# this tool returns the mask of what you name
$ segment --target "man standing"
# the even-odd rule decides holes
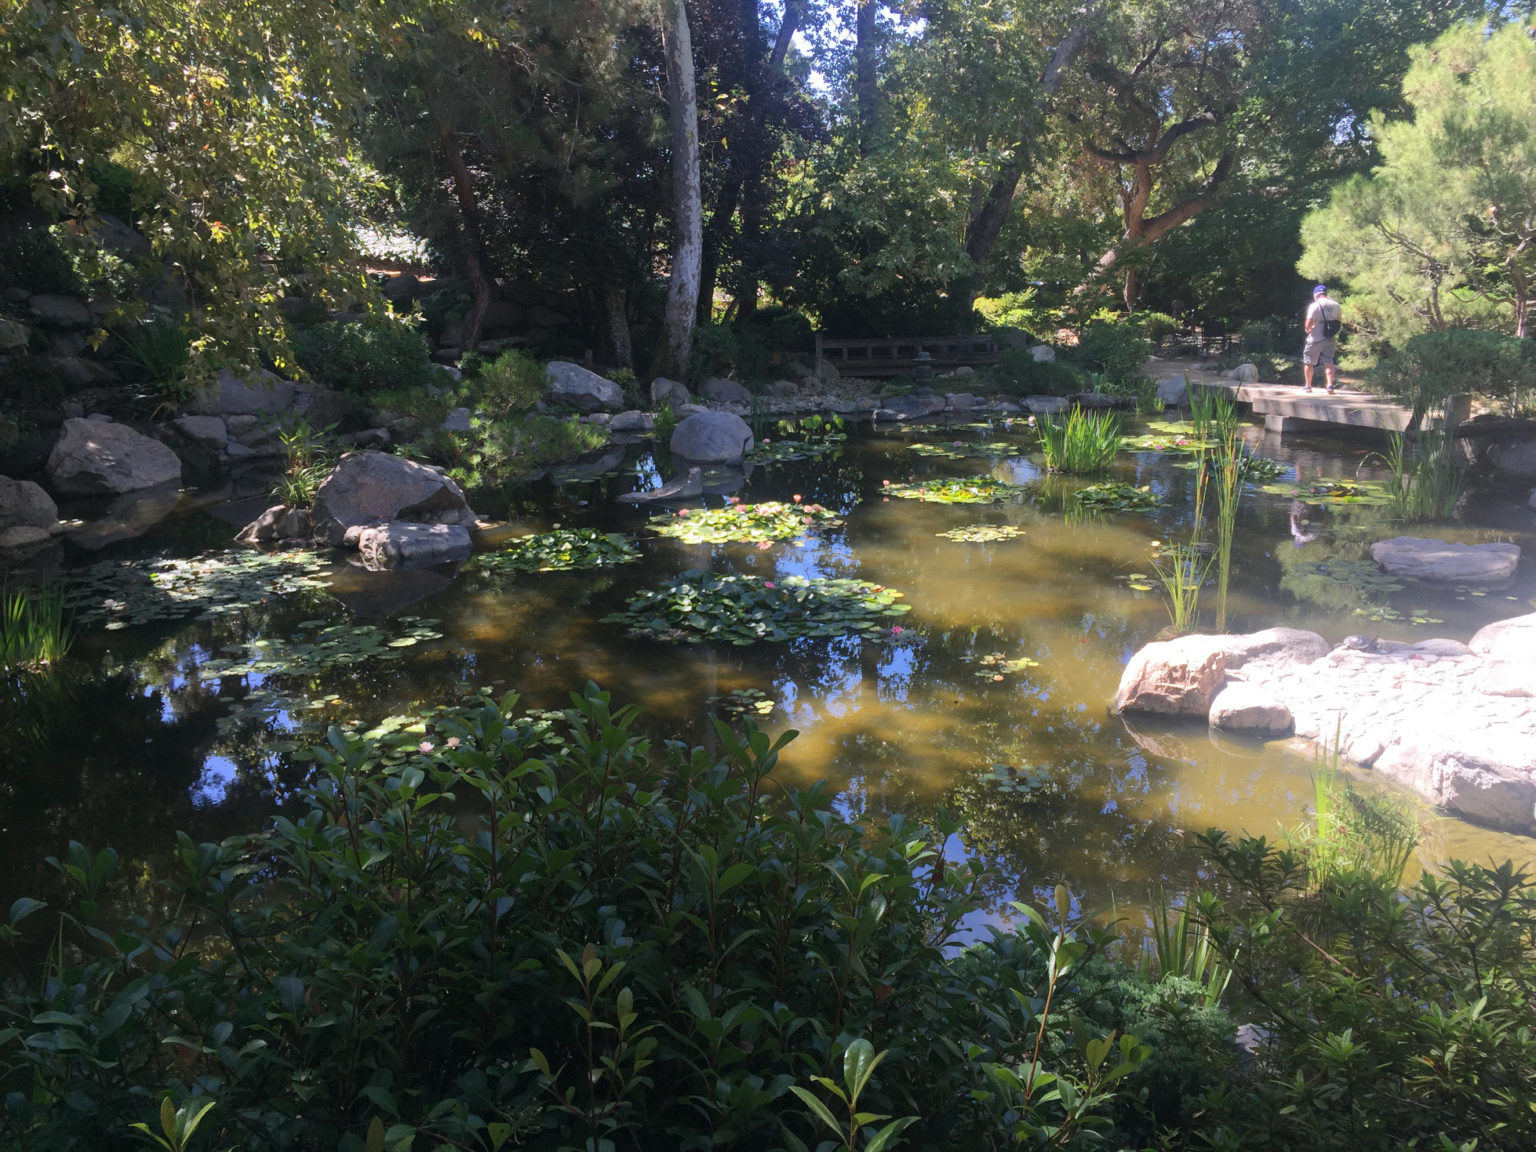
[[[1309,393],[1313,390],[1314,368],[1320,364],[1324,367],[1328,394],[1334,393],[1336,385],[1336,338],[1341,326],[1341,306],[1328,296],[1326,286],[1319,284],[1313,289],[1313,301],[1307,310],[1304,325],[1306,335],[1303,353],[1304,390]]]

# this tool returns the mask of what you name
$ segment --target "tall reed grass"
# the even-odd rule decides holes
[[[1409,521],[1447,519],[1453,516],[1465,486],[1465,475],[1456,462],[1454,434],[1450,428],[1419,432],[1411,449],[1402,435],[1394,433],[1390,438],[1385,461],[1391,473],[1386,485],[1393,517]]]
[[[0,587],[0,670],[7,674],[40,670],[57,663],[65,657],[73,639],[73,627],[67,612],[63,591],[58,588],[13,592]]]
[[[1216,532],[1217,536],[1214,558],[1217,576],[1216,630],[1222,632],[1226,631],[1229,580],[1237,511],[1244,485],[1244,457],[1241,438],[1235,426],[1223,432],[1220,444],[1216,451],[1202,459],[1202,467],[1210,466],[1217,496]]]
[[[1198,893],[1190,895],[1183,906],[1174,906],[1166,892],[1161,892],[1158,904],[1151,909],[1151,931],[1135,961],[1138,972],[1147,981],[1156,982],[1173,977],[1182,977],[1194,981],[1202,990],[1204,1005],[1209,1008],[1218,1004],[1232,978],[1232,966],[1223,962],[1211,934],[1207,917],[1199,909],[1210,901]]]
[[[1064,420],[1044,418],[1038,422],[1037,430],[1046,466],[1052,471],[1074,474],[1084,474],[1102,471],[1108,467],[1120,450],[1122,443],[1119,420],[1113,414],[1073,409]]]
[[[1315,888],[1351,876],[1363,876],[1392,889],[1400,884],[1421,838],[1412,804],[1393,795],[1359,793],[1340,772],[1341,734],[1337,728],[1332,745],[1318,751],[1313,773],[1314,807],[1312,822],[1299,825],[1290,837],[1307,851],[1310,881]]]
[[[1196,439],[1220,443],[1236,433],[1239,425],[1235,402],[1223,392],[1201,387],[1194,387],[1189,390],[1190,420]]]

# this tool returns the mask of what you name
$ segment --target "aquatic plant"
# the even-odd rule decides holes
[[[819,458],[834,452],[847,438],[841,417],[834,414],[828,417],[813,415],[797,420],[781,420],[777,422],[774,438],[760,437],[754,447],[743,458],[752,463],[767,464]]]
[[[737,502],[715,509],[680,509],[650,518],[650,526],[658,535],[674,538],[688,544],[738,542],[758,543],[794,539],[812,528],[839,526],[843,521],[841,517],[819,504],[803,504],[796,500],[791,502],[773,501],[751,504]]]
[[[1011,658],[1003,651],[982,654],[971,653],[961,657],[964,662],[980,665],[974,672],[975,677],[991,681],[1003,681],[1005,677],[1039,665],[1038,661],[1028,657],[1017,657]]]
[[[40,670],[56,664],[66,656],[74,637],[74,626],[62,589],[56,587],[10,590],[0,583],[0,674]]]
[[[955,440],[945,443],[920,441],[905,445],[906,450],[923,457],[957,460],[962,459],[994,459],[1022,454],[1023,450],[1019,444],[1002,441],[975,441]]]
[[[1452,430],[1440,429],[1419,433],[1410,451],[1404,436],[1396,433],[1391,434],[1385,459],[1391,474],[1384,485],[1391,513],[1395,518],[1412,522],[1450,518],[1454,514],[1465,486],[1465,474],[1457,462],[1454,434]]]
[[[103,624],[108,630],[194,615],[202,621],[260,606],[273,597],[329,588],[329,581],[320,576],[330,563],[310,550],[262,552],[233,550],[210,553],[191,559],[147,559],[103,562],[72,572],[64,591],[65,603],[80,624]]]
[[[1217,492],[1216,539],[1214,561],[1217,571],[1217,595],[1216,626],[1217,632],[1225,632],[1232,551],[1237,510],[1243,491],[1244,454],[1241,440],[1235,427],[1226,432],[1219,448],[1213,453],[1202,457],[1202,467],[1209,470]]]
[[[957,542],[972,543],[991,543],[1018,538],[1024,535],[1024,530],[1010,525],[996,525],[976,524],[954,528],[935,535]]]
[[[1160,498],[1150,490],[1150,486],[1137,486],[1123,482],[1111,482],[1085,487],[1072,492],[1069,498],[1078,505],[1097,510],[1121,512],[1132,511],[1149,511],[1162,505]]]
[[[886,484],[882,490],[884,495],[935,503],[994,503],[1024,493],[1023,486],[985,476],[960,478],[946,478],[900,484]]]
[[[1190,422],[1196,439],[1219,445],[1237,432],[1240,422],[1234,400],[1222,390],[1203,387],[1194,387],[1189,390]]]
[[[706,697],[705,704],[714,714],[731,721],[739,720],[745,717],[763,718],[771,715],[776,705],[772,697],[758,689],[745,688]]]
[[[1041,418],[1036,426],[1048,470],[1073,474],[1083,474],[1101,471],[1108,467],[1122,446],[1118,416],[1102,412],[1091,412],[1076,407],[1062,420],[1052,417]]]
[[[1288,466],[1270,458],[1251,455],[1245,453],[1238,459],[1242,482],[1261,485],[1275,481],[1288,470]]]
[[[269,491],[275,500],[292,508],[307,509],[311,507],[319,488],[330,474],[333,465],[328,450],[334,425],[319,429],[313,427],[300,415],[288,421],[277,429],[277,436],[285,451],[285,468]]]
[[[781,641],[810,636],[836,636],[888,627],[890,618],[908,612],[911,606],[897,603],[902,593],[869,582],[849,579],[787,577],[776,581],[748,575],[726,575],[689,570],[657,589],[643,591],[630,598],[624,611],[604,617],[602,622],[628,625],[633,634],[670,642],[724,642],[736,645]]]
[[[473,569],[488,572],[542,572],[597,569],[612,567],[638,560],[641,554],[619,533],[605,533],[589,528],[559,529],[518,538],[510,542],[500,551],[477,554],[472,561]]]
[[[1320,479],[1312,482],[1299,484],[1277,483],[1261,485],[1259,490],[1264,493],[1284,496],[1307,503],[1334,506],[1387,506],[1391,504],[1391,496],[1384,482],[1377,481],[1330,479]]]
[[[1214,441],[1200,435],[1192,422],[1159,420],[1146,422],[1146,432],[1124,438],[1122,447],[1137,451],[1174,452],[1176,451],[1194,453],[1213,446]]]

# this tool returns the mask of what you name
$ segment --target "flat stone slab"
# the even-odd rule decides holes
[[[1513,543],[1486,543],[1474,545],[1427,538],[1397,537],[1371,544],[1371,558],[1390,574],[1437,582],[1486,586],[1503,586],[1512,580],[1522,550]]]

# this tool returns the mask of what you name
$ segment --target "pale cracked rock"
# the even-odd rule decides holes
[[[1502,586],[1512,579],[1520,557],[1520,547],[1511,543],[1486,543],[1474,545],[1428,538],[1397,537],[1371,544],[1370,551],[1373,560],[1390,574],[1444,583],[1476,584],[1482,586]]]
[[[1134,655],[1124,671],[1114,702],[1114,710],[1157,714],[1207,717],[1212,701],[1226,680],[1225,637],[1194,635],[1150,644]]]
[[[1293,729],[1293,718],[1289,708],[1271,694],[1250,684],[1238,681],[1231,681],[1217,693],[1210,706],[1209,721],[1212,727],[1228,731],[1250,732],[1268,735],[1286,735]]]

